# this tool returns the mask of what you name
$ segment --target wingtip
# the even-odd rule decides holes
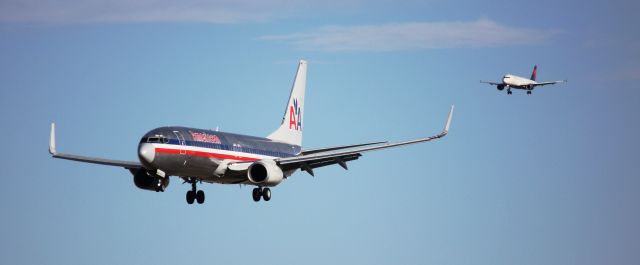
[[[448,133],[451,123],[453,111],[454,111],[454,105],[451,105],[450,111],[448,115],[447,121],[443,132],[446,133]]]
[[[53,121],[51,124],[50,136],[49,151],[49,152],[51,155],[55,155],[57,153],[56,150],[55,131],[55,124]]]

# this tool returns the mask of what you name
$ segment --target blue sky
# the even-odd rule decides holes
[[[196,1],[178,4],[165,1],[2,1],[0,2],[0,119],[5,137],[0,190],[0,264],[216,263],[221,264],[273,263],[296,264],[637,264],[640,260],[640,216],[637,167],[640,64],[639,3],[632,1],[587,2],[563,1],[327,1]],[[309,148],[383,140],[402,140],[440,132],[450,104],[457,105],[450,135],[436,142],[366,154],[346,171],[336,166],[316,170],[316,178],[300,172],[274,189],[270,203],[253,203],[249,187],[202,185],[208,196],[205,205],[187,205],[183,194],[190,188],[174,178],[165,194],[138,190],[126,170],[52,159],[47,152],[49,123],[57,122],[59,151],[136,161],[136,144],[146,131],[163,125],[180,125],[265,136],[277,127],[299,58],[309,60],[304,145]],[[511,97],[477,81],[498,79],[506,73],[528,76],[536,63],[540,80],[569,79],[567,84],[538,88],[530,97],[518,90]]]

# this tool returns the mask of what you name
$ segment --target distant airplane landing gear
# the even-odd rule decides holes
[[[527,94],[530,95],[532,94],[532,91],[527,91]]]
[[[257,187],[253,189],[252,194],[253,200],[256,202],[260,201],[261,198],[265,200],[263,201],[269,201],[271,198],[271,192],[269,188],[265,188]]]
[[[203,204],[205,200],[205,196],[204,191],[200,190],[197,190],[196,184],[196,180],[192,179],[189,179],[188,182],[190,182],[192,186],[192,190],[187,191],[186,195],[186,199],[188,204],[193,204],[195,200],[199,204]]]
[[[512,93],[511,89],[510,91],[509,89],[507,92],[508,95],[511,95]]]

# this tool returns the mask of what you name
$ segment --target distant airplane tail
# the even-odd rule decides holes
[[[307,62],[300,59],[297,71],[290,94],[282,121],[280,127],[268,136],[267,138],[272,140],[291,144],[299,146],[302,146],[303,115],[304,111],[304,101],[306,84],[307,66]]]
[[[537,70],[537,65],[534,65],[534,66],[531,76],[530,80],[536,81],[534,80],[536,80]]]

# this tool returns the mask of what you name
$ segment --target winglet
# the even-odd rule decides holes
[[[454,105],[452,105],[450,111],[448,115],[447,121],[445,127],[443,131],[445,134],[448,133],[450,126],[452,118],[453,110],[454,112]]]
[[[49,148],[49,153],[53,155],[54,155],[58,152],[56,152],[55,131],[55,123],[51,123],[50,139]]]

